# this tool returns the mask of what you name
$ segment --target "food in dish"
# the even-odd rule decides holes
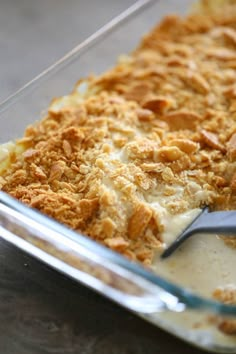
[[[41,121],[27,128],[25,136],[14,145],[5,145],[2,149],[1,188],[16,198],[121,253],[132,260],[141,262],[174,280],[188,286],[181,277],[176,277],[180,263],[173,258],[165,264],[155,261],[155,256],[161,253],[165,246],[184,226],[184,220],[188,221],[206,204],[215,209],[236,209],[236,169],[236,86],[236,5],[230,4],[221,9],[192,14],[185,18],[168,16],[142,40],[139,46],[132,54],[120,57],[118,64],[114,68],[99,76],[94,76],[80,81],[70,95],[53,100],[46,117]],[[235,240],[230,242],[216,236],[214,241],[225,253],[234,255]],[[206,292],[210,295],[218,285],[225,285],[236,280],[231,268],[226,282],[222,272],[218,281],[212,283]],[[176,257],[184,258],[184,250],[180,251]],[[211,245],[209,254],[213,255],[215,246]],[[198,281],[198,287],[203,291],[203,287]]]

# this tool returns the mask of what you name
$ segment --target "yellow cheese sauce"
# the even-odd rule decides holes
[[[227,246],[219,236],[214,234],[195,234],[187,240],[167,259],[161,259],[160,254],[156,254],[153,269],[157,274],[170,281],[192,291],[196,294],[212,299],[212,294],[215,289],[219,287],[231,287],[236,288],[236,273],[235,269],[236,259],[236,250]],[[216,345],[220,347],[224,346],[235,349],[236,345],[236,335],[227,335],[218,330],[216,317],[206,312],[194,310],[186,310],[181,313],[167,312],[148,316],[150,321],[155,323],[158,316],[158,322],[164,329],[182,336],[185,331],[188,339],[208,348]],[[201,209],[195,209],[182,214],[166,218],[165,229],[163,236],[164,242],[168,245],[184,230],[199,213]]]
[[[177,284],[190,289],[200,295],[211,297],[213,291],[219,287],[224,287],[232,284],[236,286],[236,274],[235,270],[236,258],[236,250],[227,246],[219,236],[214,234],[195,234],[187,240],[167,259],[160,259],[159,253],[156,257],[153,267],[156,273],[164,277]],[[185,213],[171,217],[168,223],[166,223],[166,229],[163,235],[164,242],[168,245],[184,230],[198,214],[201,210],[195,209]]]

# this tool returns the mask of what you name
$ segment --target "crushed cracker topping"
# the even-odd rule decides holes
[[[217,288],[213,293],[213,297],[217,300],[229,305],[235,305],[236,303],[236,287],[231,285],[223,288]],[[214,319],[219,329],[219,330],[228,335],[236,335],[236,320],[232,319],[220,318],[222,317],[217,317]]]

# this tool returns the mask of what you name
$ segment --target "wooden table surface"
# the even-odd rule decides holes
[[[189,346],[151,325],[120,307],[90,290],[70,280],[1,240],[0,245],[0,353],[7,354],[61,354],[163,354],[200,354],[204,352]]]
[[[3,241],[0,241],[0,354],[44,354],[48,353],[59,354],[156,354],[160,353],[171,354],[199,354],[203,352],[189,346],[140,319],[127,311],[82,286],[71,281]],[[62,0],[0,0],[0,99],[4,98],[56,60],[112,17],[134,1],[128,0],[102,0],[96,1],[70,0],[66,1]]]

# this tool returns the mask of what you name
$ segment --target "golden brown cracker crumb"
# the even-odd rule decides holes
[[[213,297],[217,300],[229,305],[235,305],[236,303],[236,290],[235,286],[229,286],[227,287],[221,288],[217,288],[213,293]],[[232,319],[228,319],[220,318],[220,317],[216,319],[219,330],[228,335],[236,335],[236,320]]]
[[[173,131],[186,129],[187,130],[195,130],[198,125],[199,124],[201,119],[200,115],[195,112],[191,111],[184,110],[178,111],[178,110],[168,114],[163,117],[168,124],[171,130]]]
[[[231,137],[227,145],[227,152],[229,157],[231,161],[235,161],[236,157],[236,133],[234,133]]]
[[[197,73],[189,71],[187,74],[188,75],[184,77],[184,81],[197,92],[204,95],[209,93],[210,89],[209,83],[207,81],[203,76]]]
[[[128,231],[130,235],[131,239],[139,237],[143,232],[146,228],[152,216],[152,210],[144,205],[145,204],[140,204],[135,208],[133,213],[129,221],[128,227]]]
[[[200,133],[203,141],[206,145],[215,149],[223,151],[225,150],[223,146],[220,143],[218,138],[216,134],[213,133],[203,129]]]
[[[178,138],[170,140],[170,145],[172,146],[176,146],[181,150],[186,153],[189,154],[196,152],[199,148],[198,144],[197,143],[192,141],[188,139],[185,139]]]
[[[150,97],[146,97],[142,102],[142,106],[145,108],[150,110],[156,113],[162,113],[173,106],[174,104],[173,100],[167,97],[155,95],[151,95]]]

